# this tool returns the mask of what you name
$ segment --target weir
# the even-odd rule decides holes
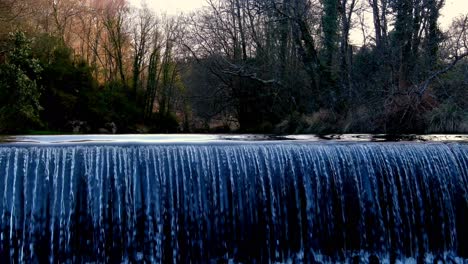
[[[398,261],[414,263],[463,263],[468,260],[468,145],[463,143],[417,142],[347,142],[296,140],[281,141],[198,140],[194,137],[187,141],[167,142],[135,142],[13,143],[0,145],[0,262],[49,263],[79,263],[90,262],[123,263],[331,263],[336,262],[359,263],[394,263]]]

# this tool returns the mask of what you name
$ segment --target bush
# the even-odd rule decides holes
[[[323,134],[336,132],[340,130],[340,118],[337,114],[330,110],[326,109],[320,109],[320,110],[309,115],[306,115],[295,112],[292,114],[285,120],[276,126],[275,132],[281,134],[293,134],[306,133]]]
[[[105,86],[87,92],[84,99],[82,109],[82,116],[80,120],[88,121],[92,131],[96,132],[99,128],[103,128],[106,123],[115,123],[119,133],[127,133],[136,131],[136,124],[141,121],[141,115],[142,111],[139,104],[133,100],[128,99],[133,98],[130,89],[119,82],[112,82]]]
[[[32,58],[30,45],[31,41],[21,32],[17,32],[10,34],[9,40],[10,50],[7,55],[6,63],[0,66],[0,132],[13,133],[24,132],[29,129],[42,126],[39,116],[39,111],[42,109],[39,102],[40,93],[40,89],[36,81],[40,78],[39,75],[42,69],[37,60]]]
[[[165,115],[157,113],[153,117],[151,121],[150,130],[151,133],[173,133],[178,132],[179,128],[179,123],[175,115],[171,114],[167,114]]]
[[[44,107],[44,111],[41,112],[41,118],[49,129],[53,130],[71,132],[67,125],[70,122],[84,119],[88,110],[87,97],[96,90],[97,85],[92,75],[92,70],[84,61],[74,61],[72,55],[72,50],[63,43],[63,41],[55,37],[46,35],[40,35],[36,39],[33,51],[37,55],[44,70],[41,75],[41,86],[44,88],[41,96],[41,103]]]
[[[343,133],[373,133],[379,130],[378,124],[375,120],[380,115],[374,111],[370,111],[368,107],[364,106],[360,106],[355,109],[349,111],[344,121],[343,128]]]
[[[468,112],[459,107],[456,103],[449,101],[442,104],[437,108],[430,112],[426,115],[426,119],[428,124],[427,133],[468,133]]]

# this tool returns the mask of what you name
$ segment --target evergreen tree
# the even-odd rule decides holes
[[[6,63],[0,65],[0,132],[14,133],[15,132],[21,132],[28,128],[36,127],[40,125],[39,111],[42,109],[39,102],[40,94],[40,88],[36,82],[40,78],[39,75],[42,70],[38,61],[32,57],[30,44],[32,42],[27,38],[23,32],[18,31],[10,34],[9,38],[10,50],[7,54],[6,59]]]

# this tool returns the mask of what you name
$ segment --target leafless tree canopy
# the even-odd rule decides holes
[[[467,127],[467,97],[468,15],[455,18],[451,27],[444,32],[439,26],[440,12],[445,0],[207,0],[204,7],[192,13],[176,16],[162,15],[144,5],[138,8],[123,0],[24,0],[20,1],[0,0],[0,63],[8,62],[8,33],[20,30],[26,32],[46,69],[54,63],[58,48],[64,46],[70,51],[68,56],[74,66],[87,65],[94,88],[87,92],[87,103],[101,103],[103,107],[120,107],[107,93],[123,92],[119,98],[135,112],[130,130],[147,129],[164,132],[164,123],[174,120],[177,131],[227,131],[295,133],[299,132],[464,132]],[[79,100],[81,95],[65,96],[68,88],[54,87],[50,92]],[[444,126],[445,119],[459,125]],[[93,96],[93,91],[102,93],[103,99]],[[110,115],[105,121],[113,122],[115,118]],[[61,129],[56,123],[52,128]],[[76,113],[69,118],[78,118]]]

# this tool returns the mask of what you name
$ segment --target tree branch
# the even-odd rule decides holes
[[[416,92],[419,97],[421,98],[427,90],[428,89],[431,82],[439,76],[451,70],[459,61],[468,56],[468,51],[460,55],[454,57],[453,61],[446,67],[440,70],[435,72],[420,85],[418,86],[419,88],[417,92]]]

